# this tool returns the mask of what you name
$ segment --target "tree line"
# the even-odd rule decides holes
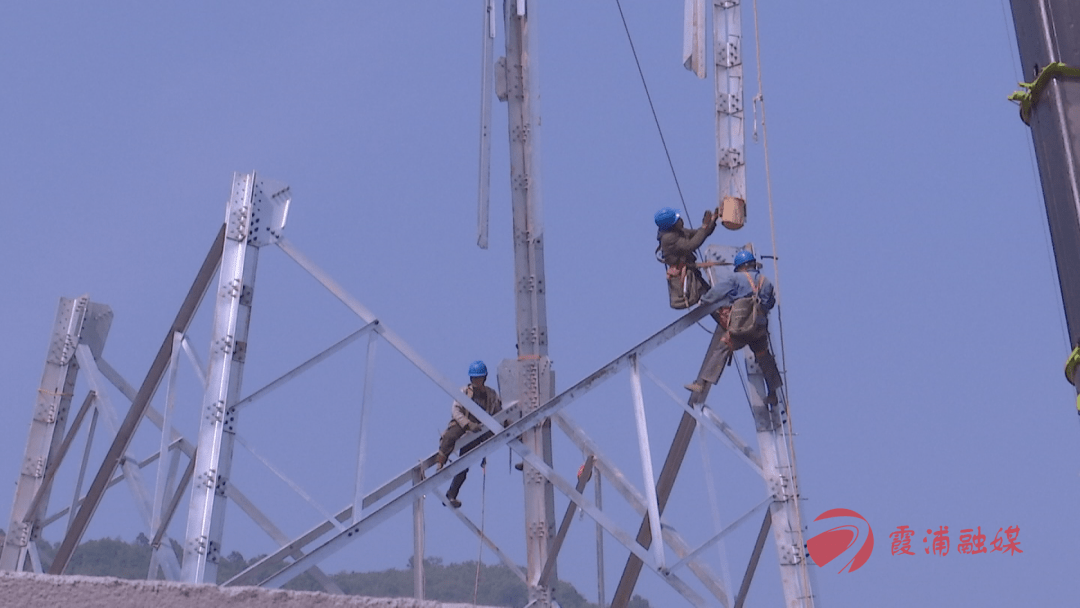
[[[528,603],[527,586],[504,564],[480,564],[477,586],[477,561],[446,564],[438,557],[431,557],[424,560],[425,599],[455,603],[471,603],[475,601],[479,605],[521,607]],[[147,537],[140,533],[133,543],[111,538],[86,541],[78,546],[69,563],[66,573],[91,576],[109,576],[135,580],[147,578],[152,551]],[[373,597],[413,597],[412,557],[402,569],[393,568],[376,572],[343,571],[329,576],[346,594]],[[265,556],[261,555],[247,559],[238,552],[234,551],[219,560],[218,584],[228,580]],[[553,595],[562,608],[600,608],[596,603],[590,602],[569,583],[557,581]],[[285,589],[309,591],[325,591],[310,574],[304,573],[285,585]],[[58,547],[40,538],[37,543],[45,571],[50,565]],[[635,594],[628,608],[651,608],[647,600]],[[182,549],[175,541],[171,547],[179,559],[182,555]]]

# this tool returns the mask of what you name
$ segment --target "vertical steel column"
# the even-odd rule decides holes
[[[150,537],[154,538],[168,526],[163,516],[166,497],[166,488],[171,486],[171,479],[178,465],[179,451],[174,452],[172,458],[166,458],[172,434],[172,417],[175,407],[178,365],[183,335],[179,333],[173,333],[172,353],[168,366],[166,384],[166,402],[163,414],[161,437],[159,444],[159,461],[155,484],[151,514]],[[152,557],[148,575],[148,579],[156,579],[159,554],[159,546],[152,546]]]
[[[367,414],[369,405],[372,399],[373,367],[377,341],[377,334],[373,332],[368,334],[368,339],[361,404],[356,477],[355,481],[352,518],[353,524],[361,519],[363,492],[363,482],[367,456],[368,418]]]
[[[418,600],[425,600],[425,574],[424,570],[425,542],[424,496],[420,494],[413,501],[414,552],[413,557],[414,598]],[[423,466],[419,466],[413,469],[413,484],[415,485],[422,481],[424,477]],[[354,502],[353,512],[357,511],[360,505]]]
[[[226,503],[226,488],[229,482],[235,443],[236,415],[234,405],[239,396],[247,347],[253,292],[259,248],[277,241],[284,227],[289,199],[288,187],[283,184],[256,180],[255,174],[234,174],[232,189],[226,212],[226,230],[217,287],[206,391],[203,398],[195,469],[188,515],[182,581],[217,583],[217,565],[220,554]]]
[[[633,357],[631,364],[631,384],[636,426],[645,487],[647,515],[651,531],[651,547],[653,554],[653,558],[658,568],[665,568],[663,544],[661,536],[660,514],[657,502],[656,479],[654,475],[647,428],[647,424],[641,387],[639,366],[637,357]]]
[[[34,513],[29,510],[42,486],[43,479],[48,468],[59,465],[54,458],[63,438],[78,370],[75,353],[80,342],[87,343],[96,355],[100,355],[111,323],[112,312],[107,306],[91,303],[87,295],[76,299],[61,298],[55,320],[44,371],[38,391],[23,461],[16,489],[6,538],[0,556],[0,570],[22,570],[29,547],[39,535],[38,521],[47,509],[50,490],[46,487],[34,507]]]
[[[604,579],[605,573],[604,561],[603,532],[602,526],[597,522],[596,527],[597,567],[597,582],[598,604],[599,608],[606,608],[606,604],[605,583]],[[594,498],[597,510],[603,511],[602,498],[602,476],[598,467],[594,472],[596,479],[594,489]]]
[[[62,574],[111,481],[112,475],[127,449],[139,423],[149,408],[149,403],[157,389],[171,355],[174,332],[185,332],[199,304],[207,289],[220,260],[221,244],[224,239],[225,227],[222,226],[179,310],[158,352],[115,437],[76,514],[71,520],[66,534],[59,546],[49,570],[49,574]]]
[[[484,10],[482,33],[482,54],[480,132],[480,146],[478,192],[478,226],[477,245],[483,249],[488,249],[490,189],[491,107],[494,88],[493,51],[495,34],[495,11],[494,0],[483,0]]]
[[[706,77],[705,60],[704,54],[706,25],[705,0],[685,0],[684,9],[683,66],[694,73],[697,77],[702,79]]]
[[[743,105],[743,65],[741,53],[741,11],[740,0],[713,0],[713,40],[715,64],[714,79],[716,114],[716,132],[719,200],[726,196],[746,199],[744,118]]]
[[[528,414],[554,395],[554,378],[548,358],[542,208],[539,187],[538,155],[539,115],[535,49],[529,42],[530,22],[533,3],[522,0],[504,0],[506,58],[504,62],[508,116],[515,266],[516,326],[521,393],[510,397],[519,399],[524,414]],[[551,608],[551,588],[557,576],[553,571],[549,584],[540,585],[540,578],[551,548],[555,515],[553,486],[526,463],[524,474],[527,562],[530,601],[537,608]],[[521,436],[524,444],[543,457],[550,467],[552,461],[550,420],[546,420]]]
[[[814,605],[805,556],[802,525],[798,505],[799,496],[794,458],[787,440],[786,401],[782,398],[779,405],[770,407],[764,401],[766,390],[763,373],[750,352],[745,356],[747,381],[750,385],[748,395],[756,426],[763,476],[768,494],[773,498],[770,507],[773,537],[776,544],[781,580],[785,596],[785,606],[791,607],[810,608]]]

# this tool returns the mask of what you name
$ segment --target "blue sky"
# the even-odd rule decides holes
[[[1061,377],[1068,344],[1029,133],[1006,98],[1021,77],[1008,8],[1001,2],[868,3],[836,0],[810,4],[760,3],[760,31],[777,242],[770,241],[762,144],[747,136],[749,224],[737,234],[720,229],[710,241],[778,254],[787,370],[806,520],[836,506],[856,510],[872,524],[879,545],[865,568],[847,575],[822,567],[814,583],[820,606],[1066,605],[1080,523],[1058,512],[1080,499],[1074,390]],[[491,249],[475,247],[481,2],[364,3],[198,2],[168,8],[132,2],[56,3],[0,6],[0,146],[3,341],[0,381],[7,423],[0,432],[0,473],[10,475],[0,505],[10,503],[58,297],[87,293],[116,313],[104,356],[134,385],[142,379],[220,223],[232,171],[255,171],[293,187],[288,237],[445,374],[464,382],[469,361],[514,357],[513,280],[504,104],[494,104]],[[548,1],[535,6],[542,92],[542,165],[550,345],[559,387],[564,389],[675,318],[667,307],[651,217],[658,206],[681,206],[614,1]],[[243,414],[241,434],[330,510],[351,499],[364,349],[355,346]],[[624,9],[692,220],[715,203],[712,85],[681,68],[682,5],[624,0]],[[245,387],[253,390],[360,326],[360,322],[279,251],[267,248],[260,259]],[[390,477],[433,451],[450,411],[446,397],[383,343],[378,345],[370,484]],[[891,557],[886,535],[900,526],[949,529],[1019,527],[1022,555]],[[628,382],[624,373],[568,411],[640,482]],[[499,543],[523,562],[520,482],[500,457],[489,467],[484,522]],[[319,518],[245,452],[237,458],[237,477],[291,535],[304,531]],[[405,513],[327,563],[327,570],[403,567],[411,552]],[[713,530],[698,448],[693,445],[671,501],[682,532],[701,543]],[[721,516],[731,520],[763,498],[762,484],[714,445],[708,452],[724,497]],[[709,337],[693,329],[644,362],[671,388],[692,380]],[[428,553],[452,561],[476,558],[477,543],[440,505],[428,500]],[[589,596],[596,592],[593,526],[577,520],[559,573]],[[754,431],[737,379],[730,369],[709,402],[752,444]],[[87,536],[135,537],[128,497],[118,488],[103,503]],[[680,412],[647,382],[646,397],[657,470]],[[224,543],[248,556],[274,549],[233,507]],[[781,596],[770,542],[751,591],[750,605],[778,605]],[[198,393],[191,369],[181,371],[179,424],[195,429]],[[754,523],[727,543],[729,570],[737,585],[756,530]],[[657,606],[678,605],[678,596],[647,572],[637,589]],[[747,98],[756,93],[750,4],[745,6]],[[462,495],[468,514],[479,521],[481,474],[473,471]],[[626,555],[609,537],[606,561],[609,599]],[[205,305],[190,337],[205,360],[210,315]],[[569,475],[582,456],[563,441],[555,461]],[[604,505],[631,530],[636,520],[610,491]],[[144,433],[134,451],[144,453],[157,439]]]

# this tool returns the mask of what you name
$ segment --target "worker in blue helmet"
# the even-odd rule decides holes
[[[441,435],[439,449],[436,459],[437,470],[441,470],[453,451],[458,440],[467,433],[481,430],[483,427],[479,420],[465,409],[459,402],[455,401],[452,406],[452,418]],[[489,414],[493,415],[501,411],[502,405],[498,392],[485,385],[488,373],[485,362],[478,360],[470,364],[468,371],[470,383],[461,389],[464,394]],[[454,476],[446,495],[449,503],[454,508],[460,507],[461,503],[457,498],[459,491],[467,476],[468,468]],[[468,452],[493,435],[491,430],[472,440],[460,449],[459,456]]]
[[[778,404],[778,391],[783,384],[774,356],[769,350],[768,313],[775,305],[774,287],[766,277],[760,274],[758,264],[752,251],[744,249],[737,252],[733,259],[734,272],[718,281],[701,298],[702,305],[720,302],[721,306],[716,315],[718,326],[712,337],[697,379],[685,387],[691,391],[690,404],[703,403],[711,385],[717,382],[734,351],[749,345],[763,373],[767,388],[766,404],[774,405]],[[755,315],[754,306],[758,307],[757,318],[748,324],[743,321],[745,315]]]
[[[679,213],[671,207],[664,207],[654,214],[654,221],[658,229],[656,254],[658,259],[666,265],[670,307],[678,309],[687,308],[697,303],[703,293],[710,288],[697,266],[696,251],[715,230],[717,216],[711,209],[705,212],[701,227],[697,229],[686,229]]]

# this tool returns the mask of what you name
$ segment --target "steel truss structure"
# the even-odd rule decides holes
[[[643,567],[655,573],[693,606],[743,606],[770,529],[776,546],[786,607],[812,607],[792,434],[783,393],[777,406],[766,405],[764,379],[751,353],[745,354],[746,390],[757,433],[756,451],[708,405],[689,406],[645,366],[645,357],[713,311],[708,307],[697,307],[561,392],[557,392],[547,350],[542,223],[534,147],[538,135],[535,78],[529,67],[528,16],[524,0],[504,0],[507,56],[497,62],[501,70],[485,85],[508,103],[514,224],[518,356],[498,365],[498,384],[509,406],[494,418],[468,399],[460,402],[495,435],[435,473],[433,453],[364,494],[373,365],[378,342],[385,341],[452,399],[460,400],[460,389],[283,236],[291,196],[287,185],[258,178],[254,173],[234,175],[225,220],[140,387],[135,390],[101,355],[111,318],[108,308],[85,297],[61,302],[32,423],[0,567],[7,570],[42,569],[33,541],[46,526],[66,518],[66,532],[48,572],[62,574],[107,489],[122,482],[130,489],[154,551],[148,577],[195,582],[216,582],[227,503],[233,502],[280,547],[224,583],[278,587],[307,571],[330,593],[342,592],[318,565],[404,509],[412,507],[415,595],[423,599],[424,496],[444,497],[441,485],[506,445],[524,460],[526,568],[457,508],[452,514],[530,588],[530,607],[550,608],[558,555],[578,510],[597,523],[598,596],[604,606],[603,531],[630,554],[610,605],[625,608]],[[235,444],[247,445],[238,429],[239,412],[349,345],[367,339],[354,494],[350,503],[331,513],[312,502],[299,483],[285,478],[266,457],[254,454],[323,515],[302,535],[289,537],[239,487],[231,472]],[[257,266],[261,248],[274,244],[363,321],[363,326],[265,386],[243,396],[242,386]],[[761,501],[707,539],[692,541],[681,535],[665,511],[695,430],[702,442],[714,437],[763,480],[767,492]],[[738,2],[714,0],[718,149],[721,190],[743,196],[741,79]],[[640,489],[565,410],[589,392],[624,372],[629,381],[642,479]],[[763,520],[739,590],[728,589],[702,558],[738,526],[757,517]],[[680,423],[658,476],[652,470],[654,444],[647,422],[642,378],[647,378],[682,410]],[[177,365],[187,358],[203,384],[197,436],[187,438],[174,425]],[[54,513],[47,513],[54,477],[89,415],[86,445],[70,502]],[[201,363],[191,347],[187,329],[207,294],[214,310],[209,360]],[[552,429],[556,427],[587,457],[577,480],[564,477],[553,465]],[[623,527],[603,506],[600,480],[605,479],[642,520],[636,534]],[[144,417],[162,431],[157,451],[141,459],[130,453],[132,438]],[[112,442],[85,495],[82,487],[99,418]],[[177,559],[167,532],[186,497],[188,504],[182,561]],[[735,248],[711,247],[707,254],[714,273],[729,272]],[[90,388],[68,430],[67,420],[79,371]],[[108,397],[109,383],[132,402],[122,422]],[[482,160],[479,243],[486,243],[485,165]],[[554,506],[555,489],[570,501],[556,533]],[[485,35],[493,36],[493,1],[485,2]],[[163,379],[167,384],[162,412],[150,405]],[[482,110],[482,152],[487,142],[489,108]],[[157,462],[153,486],[143,480],[142,471]],[[688,13],[703,14],[703,1],[690,0]],[[594,501],[584,495],[589,480],[594,482]],[[490,64],[490,42],[485,40],[484,60]]]
[[[710,406],[688,407],[644,363],[645,356],[712,312],[704,306],[690,312],[527,413],[515,402],[496,418],[469,402],[464,405],[488,427],[500,431],[477,448],[430,476],[434,453],[317,523],[301,536],[289,538],[247,497],[230,475],[226,442],[242,441],[236,423],[239,412],[350,344],[368,339],[367,375],[379,337],[404,356],[452,399],[460,393],[458,388],[282,235],[288,188],[248,175],[236,175],[228,212],[233,224],[222,229],[191,290],[201,296],[222,254],[217,290],[211,292],[215,306],[212,360],[203,365],[193,353],[185,329],[195,311],[190,293],[163,345],[162,365],[155,363],[138,391],[116,372],[101,355],[111,320],[109,308],[85,298],[61,300],[29,439],[0,565],[6,570],[41,569],[32,541],[47,525],[66,519],[68,529],[61,547],[75,544],[86,526],[78,527],[79,514],[94,511],[92,490],[81,494],[90,440],[85,451],[71,501],[47,515],[53,479],[76,435],[89,419],[89,438],[102,421],[120,458],[102,463],[107,488],[123,482],[130,490],[155,549],[151,576],[195,582],[212,581],[218,556],[224,505],[231,500],[281,547],[226,583],[277,587],[308,570],[331,592],[340,592],[317,564],[403,509],[414,507],[416,568],[423,568],[423,496],[443,496],[436,488],[504,445],[519,453],[532,471],[571,500],[544,566],[541,580],[529,581],[521,567],[458,508],[452,512],[527,584],[548,584],[573,511],[583,511],[632,555],[615,600],[633,587],[634,571],[646,566],[697,607],[710,604],[686,579],[693,576],[722,606],[741,605],[764,541],[764,533],[759,539],[740,593],[732,595],[700,557],[736,527],[767,506],[763,530],[771,527],[780,557],[781,576],[790,605],[811,605],[797,505],[798,490],[783,403],[770,409],[764,402],[764,381],[750,354],[745,357],[750,401],[757,427],[758,450],[751,448]],[[272,243],[303,268],[364,322],[364,326],[265,386],[241,398],[239,378],[246,350],[245,332],[254,284],[254,259],[239,260],[235,252]],[[698,425],[730,449],[765,482],[767,498],[706,541],[694,544],[677,533],[662,514],[693,431]],[[645,482],[639,490],[565,410],[572,403],[625,370],[629,375]],[[552,468],[536,450],[523,444],[522,434],[550,420],[588,457],[597,486],[603,477],[644,520],[636,537],[618,524],[602,507],[598,489],[595,502],[583,495],[588,474],[571,481]],[[643,377],[650,379],[684,410],[679,430],[658,482],[652,483],[652,457],[641,387]],[[195,369],[207,369],[199,437],[185,438],[173,427],[176,367],[183,357],[191,360]],[[133,402],[127,417],[145,418],[161,430],[160,450],[140,459],[127,452],[133,430],[126,431],[107,395],[109,383]],[[165,532],[187,494],[189,505],[183,564],[178,564]],[[265,212],[280,219],[271,239],[240,230],[244,213],[266,227]],[[90,389],[67,430],[76,376],[81,372]],[[149,405],[154,388],[166,379],[164,412]],[[513,365],[500,365],[500,388],[515,382]],[[62,573],[71,553],[58,555],[49,572]],[[710,248],[712,259],[722,262],[734,249]],[[155,483],[144,482],[143,470],[158,464]],[[364,448],[361,444],[356,476],[364,475]],[[370,382],[365,384],[362,412],[370,399]],[[217,460],[198,457],[217,448]]]

